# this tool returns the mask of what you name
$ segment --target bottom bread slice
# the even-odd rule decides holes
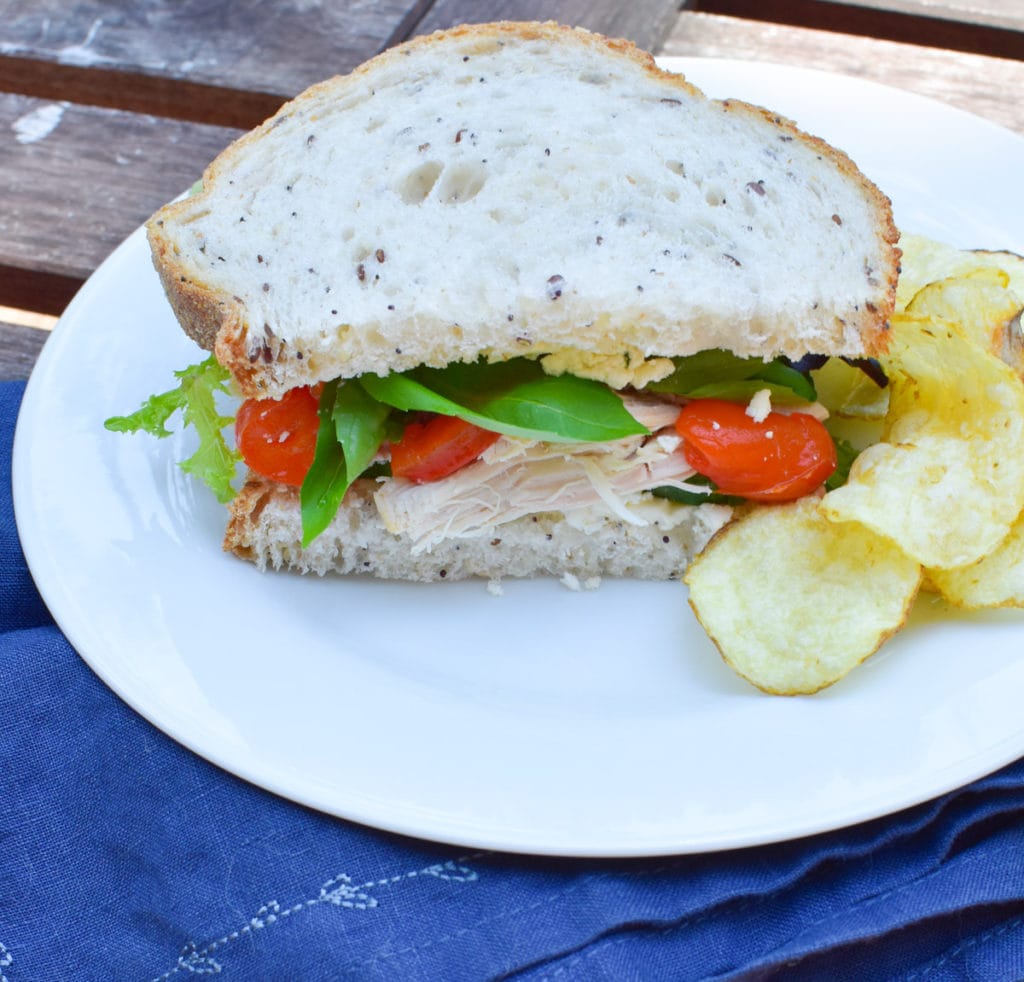
[[[661,580],[681,577],[692,559],[729,518],[730,508],[716,505],[686,506],[684,520],[667,524],[632,525],[614,516],[583,531],[556,511],[526,516],[472,536],[446,539],[427,551],[416,552],[409,538],[386,530],[373,500],[373,481],[356,481],[328,529],[303,549],[298,498],[296,490],[251,476],[232,503],[223,548],[263,568],[288,569],[305,573],[362,573],[388,579],[424,581],[454,580],[478,577],[493,579],[542,576],[575,577],[582,581],[603,576]]]

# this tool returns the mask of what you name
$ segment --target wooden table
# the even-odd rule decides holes
[[[216,152],[310,83],[351,68],[383,49],[408,37],[461,22],[500,19],[552,19],[627,38],[658,54],[727,57],[794,64],[864,77],[934,97],[1024,134],[1024,0],[719,0],[682,3],[671,0],[475,0],[380,0],[374,3],[321,3],[316,0],[201,0],[114,2],[107,0],[0,0],[0,351],[0,379],[27,377],[53,322],[81,284],[118,243],[162,203],[189,187]]]

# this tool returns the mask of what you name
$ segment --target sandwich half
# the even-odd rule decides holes
[[[148,223],[149,245],[166,294],[184,330],[212,355],[244,402],[238,423],[264,450],[302,458],[298,475],[258,462],[231,503],[224,547],[259,566],[425,580],[536,575],[677,577],[740,500],[785,500],[703,465],[680,415],[702,399],[730,401],[774,440],[778,417],[821,417],[800,373],[807,356],[869,359],[885,348],[900,260],[889,201],[845,155],[770,111],[739,102],[712,100],[629,44],[553,24],[501,23],[455,29],[411,41],[300,95],[209,165],[198,193],[162,208]],[[815,493],[826,478],[818,465],[800,484],[775,475],[791,496]],[[294,401],[297,415],[276,412]]]

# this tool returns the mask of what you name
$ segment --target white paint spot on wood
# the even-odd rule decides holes
[[[11,124],[18,142],[24,144],[34,143],[45,138],[57,128],[69,103],[62,102],[43,105],[20,117]]]
[[[61,63],[85,67],[109,63],[112,59],[90,49],[103,23],[102,18],[97,18],[92,23],[83,41],[78,44],[66,46],[58,51],[58,58]]]

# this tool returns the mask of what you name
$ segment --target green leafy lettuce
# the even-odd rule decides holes
[[[116,432],[134,432],[143,431],[159,438],[171,436],[166,424],[176,412],[181,411],[184,423],[194,429],[200,444],[194,454],[180,464],[183,470],[201,479],[212,489],[220,502],[226,503],[234,497],[235,491],[232,485],[240,455],[226,444],[222,430],[234,421],[231,417],[223,415],[216,409],[217,394],[230,394],[228,387],[229,373],[211,356],[204,361],[173,374],[179,381],[178,386],[166,392],[152,396],[135,412],[127,416],[117,416],[107,419],[104,424],[107,429]]]
[[[481,361],[331,382],[323,386],[318,409],[318,429],[314,460],[299,492],[304,546],[325,531],[354,480],[379,468],[374,462],[385,442],[399,438],[408,412],[428,412],[455,416],[481,427],[510,436],[552,442],[602,442],[648,433],[647,429],[629,414],[619,396],[604,384],[570,375],[548,376],[536,360],[521,358],[493,364]],[[160,438],[171,434],[166,424],[177,411],[199,436],[199,449],[180,466],[209,485],[221,502],[229,502],[236,492],[232,485],[240,455],[228,446],[222,431],[234,421],[217,410],[216,397],[230,394],[228,373],[212,356],[175,374],[178,386],[148,399],[136,413],[105,420],[106,429],[118,432],[144,431]],[[648,386],[646,390],[694,398],[750,399],[759,389],[769,388],[773,401],[789,404],[814,401],[816,394],[810,378],[779,359],[769,363],[716,349],[673,360],[676,369],[668,378]],[[659,487],[653,494],[684,504],[739,501],[718,492],[710,480],[696,476],[690,483],[707,486],[707,493]],[[856,452],[847,444],[837,441],[840,465],[827,484],[830,489],[844,482]]]

